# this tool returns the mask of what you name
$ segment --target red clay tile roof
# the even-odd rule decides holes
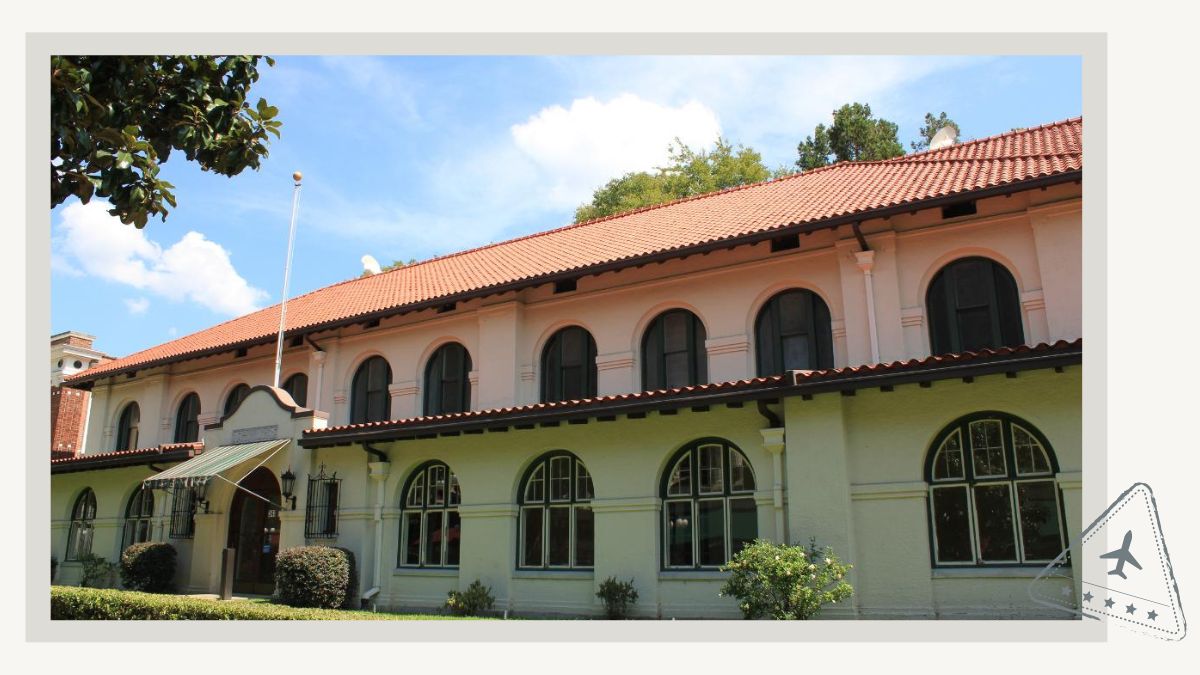
[[[547,277],[624,263],[763,233],[790,226],[819,226],[831,220],[958,194],[1008,186],[1018,189],[1020,183],[1053,177],[1071,178],[1082,171],[1082,117],[883,161],[842,163],[779,179],[698,196],[570,226],[425,261],[377,275],[339,283],[288,300],[287,332],[309,330],[364,316],[419,307],[541,280]],[[276,305],[98,366],[69,379],[70,383],[90,382],[100,377],[273,340],[279,325]]]
[[[192,456],[203,451],[204,442],[192,442],[190,443],[173,443],[131,450],[100,453],[88,453],[66,458],[53,459],[49,462],[53,473],[93,468],[99,465],[104,467],[127,466],[148,463],[155,460],[172,461]]]
[[[782,375],[643,392],[603,396],[587,399],[544,403],[395,420],[344,425],[303,432],[302,446],[312,448],[351,443],[363,434],[377,435],[381,441],[389,432],[414,434],[415,427],[436,435],[438,428],[509,424],[518,418],[524,421],[576,414],[582,417],[674,406],[700,404],[703,399],[720,399],[726,395],[746,395],[750,398],[773,397],[868,387],[897,382],[899,378],[941,379],[993,372],[1065,365],[1080,362],[1082,354],[1082,338],[1070,342],[1063,340],[1031,346],[1005,347],[879,364],[808,371],[795,371]]]

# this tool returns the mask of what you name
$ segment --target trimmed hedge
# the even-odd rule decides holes
[[[150,592],[167,592],[173,590],[176,565],[176,550],[171,544],[162,542],[146,542],[129,545],[122,553],[120,560],[120,573],[122,584],[126,589]]]
[[[341,547],[336,547],[336,549],[343,552],[347,557],[349,566],[348,573],[348,580],[346,588],[344,601],[341,606],[342,609],[355,610],[362,608],[362,602],[359,595],[358,573],[355,554],[351,550]]]
[[[304,546],[282,550],[275,559],[275,599],[284,604],[296,607],[338,608],[344,604],[350,580],[351,561],[345,550],[324,546]]]
[[[140,592],[59,586],[51,586],[51,620],[409,620],[435,620],[453,618],[439,615],[412,615],[319,609],[301,609],[261,602],[241,601],[222,601],[182,596],[154,594]]]

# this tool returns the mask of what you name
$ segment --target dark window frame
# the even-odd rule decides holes
[[[516,533],[517,539],[515,564],[518,570],[544,570],[548,571],[595,570],[595,512],[592,506],[595,496],[594,482],[584,462],[569,451],[560,449],[543,453],[527,467],[518,485],[517,504],[518,508]],[[568,565],[550,565],[551,544],[549,534],[552,509],[567,509],[569,514],[568,525]],[[541,529],[540,544],[540,563],[528,564],[525,560],[526,519],[525,514],[526,510],[540,512],[539,521]],[[579,545],[577,527],[579,510],[587,510],[592,517],[591,564],[578,563]],[[555,498],[551,489],[552,462],[565,459],[570,462],[568,494],[567,498]],[[541,498],[529,498],[530,481],[539,475]],[[580,495],[581,480],[586,486],[586,495]]]
[[[660,483],[661,513],[659,520],[661,553],[660,558],[660,571],[709,571],[717,569],[734,556],[731,520],[731,501],[749,500],[753,503],[754,533],[747,541],[752,541],[758,537],[758,505],[755,494],[758,489],[757,475],[748,456],[734,442],[718,437],[706,437],[691,441],[674,452],[665,464]],[[717,564],[702,564],[700,558],[700,539],[696,530],[701,501],[722,501],[724,562]],[[671,565],[669,536],[672,524],[668,522],[671,504],[688,502],[690,515],[688,524],[691,547],[691,565]],[[705,492],[701,490],[699,448],[714,445],[722,446],[721,492]],[[733,490],[733,477],[731,469],[733,453],[741,456],[753,485],[748,489]],[[676,469],[685,459],[690,462],[687,493],[671,493],[671,481]]]
[[[226,396],[223,408],[223,417],[227,417],[233,413],[245,398],[249,395],[251,388],[247,383],[239,383],[232,388]]]
[[[307,407],[308,379],[307,373],[301,372],[295,372],[283,382],[282,388],[289,393],[297,406],[303,408]],[[303,377],[303,387],[299,392],[301,396],[297,397],[297,384],[300,380]]]
[[[990,258],[979,256],[970,256],[957,259],[944,265],[931,280],[925,296],[926,309],[929,321],[930,352],[936,355],[978,350],[984,348],[1012,347],[1024,344],[1025,336],[1019,287],[1013,274],[1002,264]],[[979,344],[968,344],[963,329],[963,316],[986,310],[990,335]],[[986,264],[989,273],[981,275],[978,280],[983,284],[981,294],[987,296],[985,301],[961,307],[960,296],[965,294],[972,267]]]
[[[139,435],[140,415],[140,406],[134,401],[127,404],[122,410],[118,419],[115,451],[126,451],[136,449]]]
[[[791,337],[804,336],[808,345],[809,363],[797,370],[820,370],[833,368],[834,361],[831,314],[827,304],[817,293],[805,288],[793,288],[776,293],[760,309],[755,320],[755,335],[757,374],[761,377],[783,374],[786,370],[784,340]],[[783,303],[786,298],[798,294],[805,305],[807,320],[801,330],[784,334],[783,319]]]
[[[542,350],[541,363],[541,399],[542,403],[580,398],[594,398],[597,394],[597,367],[596,360],[597,352],[595,340],[589,331],[581,326],[573,325],[559,329],[551,336]],[[567,337],[573,333],[581,334],[582,354],[568,354],[566,350]],[[577,368],[582,381],[573,386],[568,381],[568,368]],[[580,363],[565,365],[568,355],[574,360],[579,359]],[[567,392],[571,389],[579,390],[579,396],[568,396]]]
[[[169,539],[190,539],[194,537],[195,529],[194,517],[196,512],[196,504],[193,489],[184,487],[176,487],[171,494],[172,503],[171,520],[169,531]]]
[[[459,569],[460,562],[450,562],[448,533],[451,513],[459,520],[459,560],[461,560],[461,487],[454,473],[445,462],[431,460],[423,463],[411,472],[401,492],[397,566],[406,569]],[[427,547],[428,539],[426,528],[430,513],[440,514],[440,539],[439,564],[429,564]],[[419,529],[417,563],[406,562],[409,515],[417,515]],[[430,498],[433,469],[441,469],[444,473],[444,494],[440,505]],[[419,504],[413,504],[410,498],[414,493],[414,487],[421,490]]]
[[[1064,502],[1057,476],[1060,470],[1056,455],[1047,437],[1033,424],[1015,415],[999,411],[980,411],[961,416],[945,426],[935,437],[926,453],[924,474],[927,490],[926,500],[931,568],[967,568],[1044,567],[1068,546]],[[1025,555],[1024,527],[1018,485],[1047,482],[1052,485],[1056,504],[1054,513],[1058,524],[1059,544],[1053,556],[1032,558]],[[981,487],[1006,487],[1009,502],[1008,519],[1011,524],[1013,560],[988,560],[983,557],[980,536],[980,515],[977,509],[977,490]],[[971,561],[939,560],[938,541],[938,521],[934,501],[935,490],[964,490],[967,502],[967,519]],[[971,424],[989,421],[999,422],[1004,470],[1002,474],[977,475],[975,449],[972,444]],[[1025,432],[1040,446],[1047,464],[1046,471],[1020,472],[1013,429],[1014,425]],[[947,441],[958,433],[961,476],[935,477],[940,453]]]
[[[316,476],[310,475],[308,479],[307,496],[305,507],[305,539],[333,539],[339,536],[339,507],[342,479],[338,478],[336,472],[326,477],[323,466]]]
[[[199,396],[196,392],[189,392],[178,405],[175,423],[174,443],[194,442],[199,440],[199,416],[201,409],[201,402]]]
[[[682,307],[665,311],[657,315],[646,327],[641,342],[642,376],[642,391],[649,391],[708,383],[707,351],[705,345],[707,334],[705,325],[695,313]],[[670,317],[684,314],[687,318],[684,338],[686,345],[684,351],[676,350],[668,353],[666,349],[666,323]],[[668,355],[687,353],[688,378],[686,383],[668,386],[667,363]]]
[[[121,551],[123,551],[132,544],[153,541],[154,535],[153,531],[155,515],[153,490],[144,487],[140,487],[131,494],[126,506]],[[143,534],[143,525],[145,529]]]
[[[470,375],[473,365],[470,353],[460,342],[448,342],[438,347],[433,353],[426,364],[423,383],[423,414],[427,416],[459,413],[469,411],[471,407],[471,388]],[[447,361],[455,351],[457,355],[459,368],[457,373],[447,373]],[[456,400],[446,403],[447,391],[453,392]]]
[[[97,511],[97,502],[94,490],[87,486],[77,497],[73,504],[69,529],[67,546],[64,556],[64,561],[75,561],[91,553],[95,529],[94,524]],[[81,547],[76,540],[81,537],[85,537],[86,545]]]
[[[391,403],[389,387],[392,381],[392,370],[388,361],[380,355],[374,355],[361,362],[355,371],[351,386],[350,419],[351,424],[386,421],[390,418],[390,407]],[[373,388],[371,383],[373,378],[382,380],[382,386]],[[376,412],[372,414],[373,407]]]

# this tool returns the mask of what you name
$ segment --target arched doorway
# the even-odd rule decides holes
[[[275,477],[269,470],[259,467],[239,483],[243,489],[236,490],[230,509],[228,547],[236,549],[233,590],[238,593],[270,594],[274,592],[274,565],[279,546],[280,528],[278,505],[281,501],[280,487]],[[268,500],[270,504],[251,494],[247,490]]]

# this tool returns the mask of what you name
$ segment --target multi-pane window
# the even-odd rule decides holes
[[[956,353],[996,347],[1021,345],[1024,341],[1019,296],[1016,283],[1010,272],[1002,265],[987,258],[971,257],[954,261],[939,271],[931,282],[927,295],[927,307],[931,336],[931,347],[934,354]]]
[[[403,566],[422,567],[458,567],[460,557],[461,523],[458,508],[461,502],[461,489],[457,478],[445,463],[429,462],[420,466],[409,478],[402,502],[399,564]]]
[[[706,336],[705,328],[700,319],[686,309],[669,310],[655,318],[648,327],[642,340],[643,390],[651,390],[689,386],[707,382],[707,355],[705,346]]]
[[[137,448],[138,438],[138,430],[140,422],[140,408],[136,402],[130,402],[122,411],[119,417],[116,434],[116,445],[115,450],[120,451],[132,450]]]
[[[94,520],[96,516],[97,507],[95,494],[91,488],[85,488],[83,492],[78,496],[73,507],[65,557],[66,560],[76,560],[91,553],[94,528]]]
[[[331,476],[326,476],[323,465],[318,475],[310,477],[308,481],[305,521],[305,538],[335,538],[338,534],[338,511],[341,479],[337,478],[336,472]]]
[[[590,504],[595,495],[591,477],[582,461],[566,451],[555,451],[542,456],[527,470],[520,488],[520,521],[518,547],[518,565],[523,568],[570,568],[591,569],[594,564],[594,515]]]
[[[711,439],[692,443],[676,454],[669,463],[662,489],[663,505],[663,567],[684,569],[715,568],[725,563],[744,546],[758,537],[757,508],[753,493],[757,485],[750,463],[741,451],[725,440]]]
[[[192,488],[176,487],[172,493],[172,503],[171,520],[169,534],[170,538],[179,539],[188,539],[194,537],[196,502]]]
[[[795,289],[780,293],[771,298],[760,311],[756,323],[756,350],[759,376],[777,375],[789,370],[811,370],[833,368],[832,331],[830,313],[826,304],[817,294],[805,289]]]
[[[245,383],[240,383],[233,388],[226,397],[223,409],[223,416],[229,416],[234,411],[249,394],[251,389],[249,385]]]
[[[437,349],[431,357],[426,367],[424,387],[424,415],[452,414],[467,411],[470,406],[470,386],[469,373],[472,367],[471,358],[465,347],[457,343],[448,343]]]
[[[1047,440],[1030,425],[1014,417],[999,413],[983,413],[964,417],[950,425],[937,437],[927,464],[934,565],[1041,564],[1054,559],[1065,547],[1059,491],[1054,475],[1057,465]]]
[[[126,510],[123,536],[122,549],[136,543],[141,543],[151,541],[153,534],[154,500],[152,490],[143,487],[135,491],[131,497]]]
[[[391,372],[389,363],[381,356],[374,356],[364,361],[357,369],[352,381],[350,422],[355,424],[359,423],[385,421],[390,418],[390,397],[388,389],[391,379]]]
[[[307,407],[308,376],[304,373],[295,373],[284,381],[283,385],[283,389],[288,392],[297,406],[302,407]]]
[[[547,343],[542,355],[542,402],[582,399],[594,397],[597,391],[596,345],[590,333],[582,327],[572,326],[557,331]]]
[[[180,404],[176,415],[175,426],[174,443],[196,442],[199,438],[199,424],[198,419],[200,412],[200,397],[194,392],[188,394]]]

